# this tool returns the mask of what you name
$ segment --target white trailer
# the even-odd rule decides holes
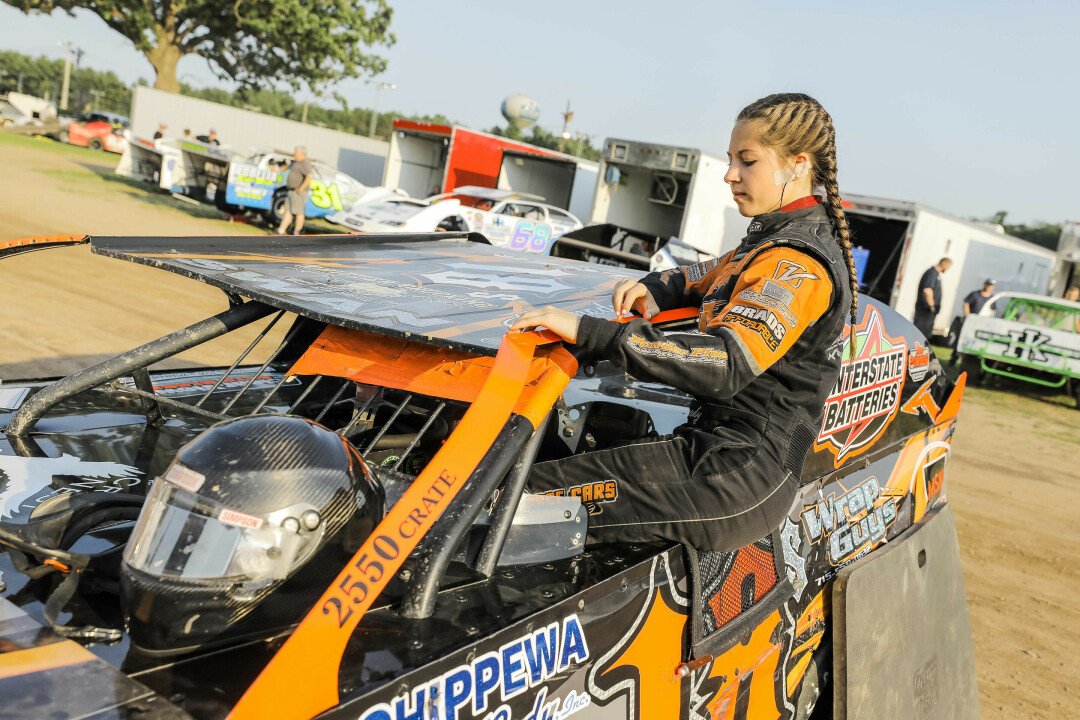
[[[609,223],[666,239],[676,237],[684,244],[706,255],[718,256],[736,247],[744,236],[748,220],[740,215],[724,179],[728,166],[727,161],[697,149],[608,138],[604,144],[602,160],[590,218],[594,224]]]
[[[844,205],[855,246],[870,251],[863,274],[864,293],[890,305],[907,318],[913,318],[920,279],[924,271],[946,256],[955,263],[942,277],[942,308],[934,322],[934,334],[946,335],[954,317],[962,315],[963,298],[973,290],[979,289],[987,278],[995,278],[998,291],[1046,294],[1057,267],[1057,256],[1053,251],[1005,234],[1001,226],[963,219],[921,204],[845,193]]]
[[[1058,245],[1058,255],[1061,263],[1058,272],[1051,285],[1050,294],[1056,297],[1062,297],[1068,288],[1074,286],[1080,286],[1080,222],[1066,221],[1062,223],[1062,229]]]

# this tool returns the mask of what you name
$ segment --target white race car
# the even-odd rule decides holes
[[[424,199],[396,198],[361,201],[348,211],[331,214],[327,219],[357,232],[370,233],[402,233],[444,231],[482,232],[494,245],[544,254],[548,252],[553,241],[566,233],[584,227],[580,220],[565,210],[542,203],[543,197],[517,192],[465,185],[447,193]]]

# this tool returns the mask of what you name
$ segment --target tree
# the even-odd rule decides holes
[[[1061,226],[1039,221],[1029,224],[1009,224],[1005,222],[1007,211],[998,211],[998,212],[981,221],[1001,225],[1007,234],[1017,237],[1052,250],[1057,250],[1061,232]]]
[[[156,70],[155,88],[175,93],[181,92],[175,66],[186,55],[202,56],[218,76],[248,86],[262,86],[278,81],[297,88],[302,81],[312,87],[367,73],[377,75],[386,68],[386,59],[362,51],[374,45],[391,46],[397,38],[388,30],[393,12],[385,0],[237,0],[228,3],[217,0],[2,0],[28,14],[83,9],[98,15],[108,26],[132,41]]]

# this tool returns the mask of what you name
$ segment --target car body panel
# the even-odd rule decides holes
[[[585,720],[679,718],[795,718],[797,706],[812,702],[805,682],[811,667],[826,667],[831,649],[829,597],[837,571],[888,543],[904,542],[906,529],[929,518],[946,500],[945,474],[964,382],[953,385],[911,324],[875,300],[863,299],[856,331],[860,350],[829,397],[825,421],[806,460],[800,491],[781,527],[761,542],[722,557],[731,567],[706,587],[680,547],[660,544],[590,546],[572,557],[499,568],[489,578],[478,574],[465,550],[450,564],[429,617],[409,617],[399,607],[420,577],[394,574],[337,655],[312,656],[304,681],[272,684],[286,715],[310,693],[318,667],[330,667],[333,701],[324,716],[376,720],[470,718],[481,720],[576,716]],[[542,279],[547,269],[565,286],[554,295],[567,307],[602,307],[613,281],[631,272],[543,258],[455,239],[325,238],[311,241],[227,238],[93,238],[93,251],[181,274],[298,313],[318,328],[329,322],[343,333],[374,333],[364,342],[403,344],[422,354],[453,346],[473,354],[460,362],[483,365],[502,343],[502,321],[514,308],[498,284],[462,282],[458,275],[464,247],[468,273]],[[143,494],[184,444],[216,420],[186,409],[206,393],[203,411],[238,416],[258,412],[313,414],[352,387],[344,369],[319,386],[314,376],[292,371],[298,358],[318,342],[316,333],[294,329],[282,352],[265,365],[150,372],[151,386],[163,403],[164,424],[148,423],[146,408],[130,393],[136,382],[128,377],[69,395],[43,413],[29,433],[0,436],[0,521],[9,527],[27,523],[48,499],[84,492]],[[131,646],[125,634],[114,644],[91,644],[80,656],[99,682],[134,680],[153,694],[117,695],[114,717],[244,717],[236,703],[289,644],[287,633],[177,658],[153,658]],[[686,420],[690,398],[677,390],[630,378],[607,362],[583,367],[555,402],[540,457],[584,451],[590,444],[631,439],[629,419],[644,412],[652,432],[665,433]],[[71,677],[23,660],[26,632],[49,637],[43,605],[51,593],[51,576],[33,580],[16,570],[8,553],[0,556],[0,670],[3,703],[26,687],[47,687]],[[92,579],[67,605],[71,623],[121,627],[120,608],[107,582]],[[378,303],[396,288],[399,308],[433,320],[445,307],[420,314],[423,303],[475,303],[465,324],[405,328]],[[748,577],[743,561],[763,553],[768,565],[753,575],[770,588],[708,632],[702,620],[742,592]],[[6,427],[56,381],[44,379],[4,384],[0,425]],[[37,713],[66,712],[67,694],[42,694]],[[351,421],[352,404],[320,418],[333,429]],[[520,308],[548,301],[542,287],[520,292]],[[105,528],[79,542],[106,543],[121,530]],[[588,481],[569,494],[587,504],[596,498]],[[19,626],[4,621],[5,602],[24,614]],[[479,518],[467,538],[484,539],[488,529]],[[498,341],[476,335],[476,325],[487,323]],[[280,267],[300,279],[290,285],[270,267]],[[405,266],[395,274],[373,272],[377,266]]]
[[[1080,380],[1080,303],[1024,293],[999,293],[989,300],[980,313],[965,317],[955,351],[964,357],[977,358],[983,371],[1048,387],[1062,387],[1070,380]]]
[[[243,162],[232,162],[229,167],[226,189],[225,202],[231,205],[266,211],[270,210],[275,191],[285,186],[291,155],[274,152],[265,152],[251,155]],[[349,207],[360,201],[373,189],[366,186],[337,169],[319,161],[312,161],[314,172],[305,209],[305,217],[322,217]]]

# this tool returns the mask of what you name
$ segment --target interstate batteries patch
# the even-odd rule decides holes
[[[901,395],[908,355],[906,339],[892,338],[885,333],[881,315],[875,307],[868,306],[862,324],[856,330],[856,357],[852,360],[846,359],[842,362],[841,373],[827,399],[822,423],[815,445],[816,449],[828,448],[834,453],[836,468],[848,457],[865,451],[880,437],[896,414]]]

